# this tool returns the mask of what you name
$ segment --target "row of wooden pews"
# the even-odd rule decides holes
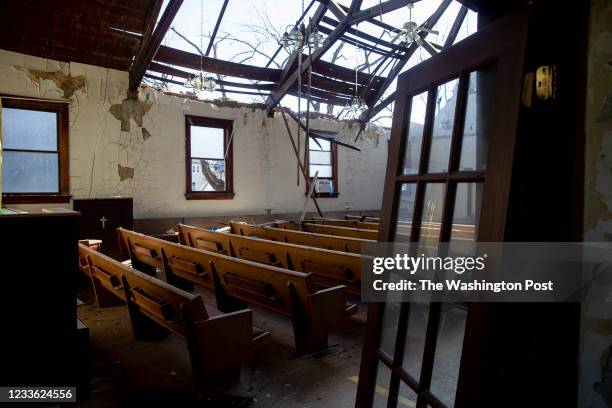
[[[361,292],[362,256],[358,254],[331,250],[283,242],[265,240],[260,238],[234,234],[227,232],[218,232],[185,225],[179,223],[179,239],[182,244],[239,258],[295,271],[312,274],[317,285],[324,287],[333,287],[339,285],[345,285],[348,292],[359,295]]]
[[[349,223],[345,226],[329,225],[322,223],[317,223],[318,220],[307,220],[303,222],[285,221],[278,221],[274,223],[274,227],[284,229],[296,231],[303,231],[307,232],[334,236],[352,238],[371,240],[377,240],[378,236],[378,230],[351,227]]]
[[[174,243],[119,228],[120,240],[130,257],[133,268],[153,274],[159,269],[165,272],[167,281],[176,286],[195,284],[211,288],[215,294],[217,305],[221,311],[230,311],[244,309],[250,303],[292,317],[296,353],[300,354],[322,350],[328,347],[328,337],[330,330],[346,320],[357,311],[357,306],[347,304],[346,287],[342,285],[319,290],[313,274],[287,270],[279,267],[237,258],[208,250],[204,250]]]
[[[336,236],[295,230],[284,228],[277,228],[276,223],[272,223],[260,225],[254,225],[234,222],[230,222],[230,229],[232,234],[259,238],[273,241],[282,242],[313,247],[360,254],[363,243],[374,243],[376,240]]]
[[[79,245],[79,267],[90,276],[98,305],[104,307],[122,302],[127,304],[135,339],[147,339],[161,327],[171,332],[186,341],[197,390],[231,384],[240,380],[241,363],[251,361],[254,348],[270,334],[254,327],[252,313],[247,309],[226,313],[204,304],[202,298],[177,288],[104,255],[82,241]]]
[[[178,225],[179,233],[170,240],[148,236],[124,229],[118,229],[120,246],[130,260],[120,263],[99,253],[99,241],[81,241],[79,247],[79,268],[90,277],[99,307],[123,302],[127,304],[135,337],[145,339],[154,326],[163,328],[186,340],[197,385],[234,382],[239,376],[241,363],[250,359],[253,349],[270,334],[252,327],[252,312],[246,308],[251,304],[291,317],[296,353],[301,354],[327,349],[330,330],[344,322],[357,311],[357,306],[347,304],[347,293],[359,294],[362,268],[361,246],[375,241],[377,224],[368,220],[338,220],[312,219],[295,228],[295,223],[281,222],[258,226],[231,222],[226,232],[215,232],[184,225]],[[217,309],[204,304],[201,297],[191,294],[196,284],[214,291]],[[167,282],[157,278],[162,270]]]

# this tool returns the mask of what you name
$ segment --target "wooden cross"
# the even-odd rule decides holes
[[[106,222],[109,220],[104,216],[99,220],[102,224],[102,228],[105,229]]]

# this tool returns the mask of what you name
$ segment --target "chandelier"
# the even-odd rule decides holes
[[[302,22],[300,25],[288,26],[278,42],[281,46],[288,50],[292,53],[299,50],[306,50],[310,53],[316,51],[322,47],[325,37],[314,27],[309,31]]]

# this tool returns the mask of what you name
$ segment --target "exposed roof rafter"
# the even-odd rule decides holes
[[[129,89],[133,91],[137,90],[148,67],[160,46],[162,41],[174,18],[178,12],[184,0],[170,0],[159,22],[153,31],[150,39],[147,44],[143,46],[134,61],[129,73]],[[152,24],[155,24],[155,19],[151,19]]]

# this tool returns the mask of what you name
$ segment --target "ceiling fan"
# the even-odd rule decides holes
[[[425,27],[424,24],[419,25],[412,20],[412,11],[414,4],[409,2],[406,6],[409,10],[409,20],[402,25],[402,28],[396,31],[396,36],[393,38],[392,43],[398,40],[402,43],[409,45],[415,43],[419,46],[423,46],[425,43],[437,50],[442,50],[442,46],[438,44],[428,41],[419,34],[423,32],[431,34],[438,35],[438,31]]]

